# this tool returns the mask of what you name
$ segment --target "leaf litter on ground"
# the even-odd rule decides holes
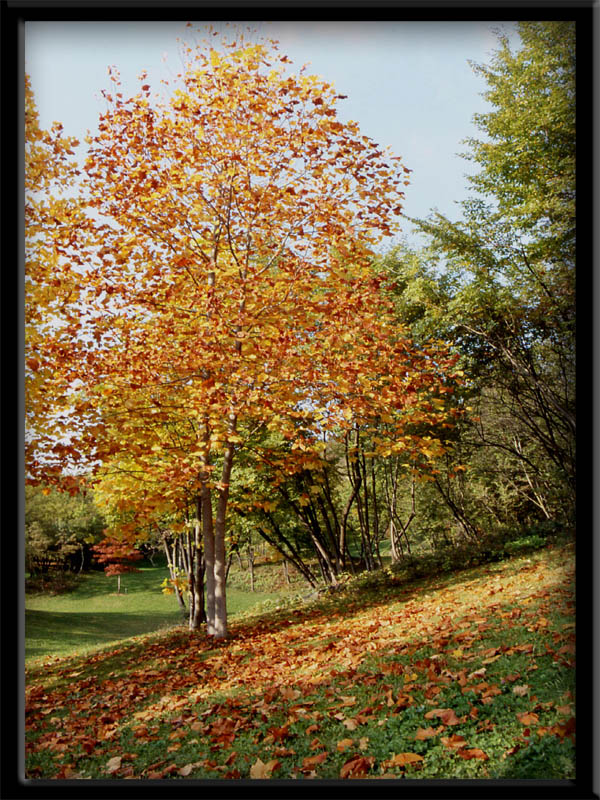
[[[571,548],[561,548],[408,586],[390,584],[381,596],[345,596],[329,603],[235,623],[228,641],[218,642],[182,629],[83,659],[63,659],[27,674],[26,721],[27,776],[31,778],[189,778],[264,779],[433,777],[437,778],[570,777],[574,776],[574,630],[573,557]]]

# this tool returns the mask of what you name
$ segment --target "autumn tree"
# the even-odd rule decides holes
[[[117,576],[117,594],[121,591],[121,574],[141,571],[131,563],[139,560],[143,557],[141,553],[132,547],[125,541],[114,538],[106,537],[99,543],[93,547],[95,554],[96,560],[105,564],[104,570],[107,576]]]
[[[406,438],[407,425],[420,418],[434,424],[446,415],[427,401],[443,389],[439,374],[451,371],[454,361],[437,345],[419,352],[393,321],[368,264],[374,247],[395,229],[408,169],[359,130],[358,124],[337,119],[335,89],[316,76],[286,73],[287,60],[273,43],[251,44],[241,39],[186,49],[180,80],[165,99],[152,96],[144,74],[139,94],[125,100],[115,71],[97,134],[90,137],[85,189],[89,198],[87,269],[78,297],[90,313],[69,315],[67,328],[81,327],[67,354],[55,350],[56,395],[77,389],[71,404],[80,426],[70,446],[101,464],[117,453],[143,463],[152,474],[171,477],[173,494],[183,486],[196,495],[205,557],[207,632],[217,637],[226,637],[225,538],[234,456],[244,449],[260,461],[262,448],[252,449],[255,430],[275,430],[288,443],[292,472],[309,466],[323,449],[325,437],[360,422],[366,426],[383,414],[390,424],[388,437],[376,447],[414,450],[426,445],[417,435]]]
[[[74,420],[67,421],[68,396],[62,391],[54,392],[50,388],[55,380],[54,367],[57,347],[67,359],[72,342],[64,311],[68,307],[73,314],[78,295],[76,288],[79,279],[73,276],[79,265],[80,257],[73,248],[83,224],[84,205],[74,193],[80,174],[73,159],[78,142],[74,137],[64,136],[62,124],[54,122],[49,132],[41,128],[29,77],[25,78],[25,304],[25,395],[27,466],[29,475],[44,480],[46,465],[64,466],[64,435]],[[43,464],[37,457],[44,452]]]

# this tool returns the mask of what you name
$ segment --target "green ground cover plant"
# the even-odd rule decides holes
[[[352,583],[316,603],[245,615],[232,622],[230,638],[221,643],[181,628],[141,636],[91,654],[31,665],[27,671],[26,761],[28,778],[89,779],[288,779],[497,778],[573,779],[575,775],[575,731],[573,547],[567,545],[539,550],[501,562],[408,583],[388,574],[385,585],[358,590]]]

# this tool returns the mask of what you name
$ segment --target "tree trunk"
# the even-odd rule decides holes
[[[214,581],[215,601],[214,638],[226,638],[227,632],[226,583],[226,561],[225,548],[226,514],[235,447],[234,443],[230,443],[225,450],[218,499],[214,535]],[[229,434],[235,433],[237,420],[235,415],[231,414],[229,420]]]
[[[190,598],[190,608],[193,601],[193,613],[190,613],[190,619],[189,626],[190,630],[198,630],[206,618],[204,602],[204,574],[201,551],[201,502],[199,497],[197,497],[196,504],[196,519],[194,527],[194,532],[193,551],[190,555],[191,578],[190,585],[192,592]]]
[[[177,548],[177,541],[176,539],[173,545],[173,553],[170,551],[166,535],[163,534],[163,543],[170,575],[173,582],[176,578]],[[174,585],[174,591],[184,619],[185,620],[187,616],[187,611],[185,602],[182,593],[177,585]]]
[[[271,514],[265,514],[274,532],[273,538],[267,533],[263,527],[257,528],[258,534],[285,558],[289,560],[305,579],[312,588],[316,590],[318,583],[318,579],[303,560],[299,552],[296,550],[291,542],[287,540],[275,521]],[[283,544],[287,546],[287,550],[283,550]]]
[[[254,592],[255,588],[254,575],[254,552],[252,547],[249,543],[247,551],[248,562],[248,566],[250,577],[250,591]]]
[[[204,547],[206,595],[206,615],[207,635],[215,635],[215,534],[213,522],[211,495],[209,487],[204,484],[201,495],[203,543]]]
[[[121,592],[121,576],[119,573],[117,576],[117,594],[120,594]]]

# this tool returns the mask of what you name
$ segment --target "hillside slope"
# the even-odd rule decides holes
[[[27,778],[205,778],[464,778],[532,778],[565,779],[574,777],[574,557],[571,547],[561,547],[448,576],[404,586],[389,580],[373,591],[339,593],[316,605],[241,620],[231,625],[231,638],[219,644],[183,629],[133,640],[117,649],[30,670],[27,676],[26,735]]]

